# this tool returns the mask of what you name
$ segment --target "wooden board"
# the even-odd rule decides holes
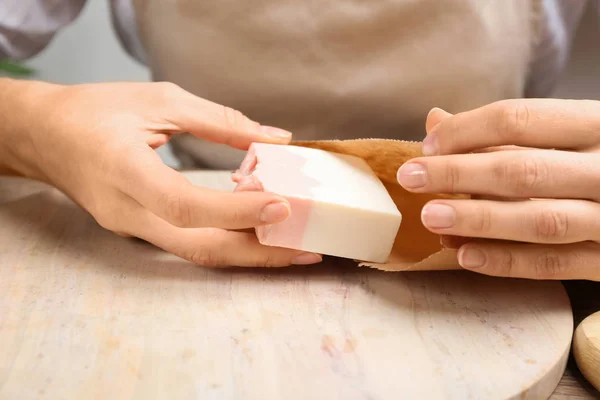
[[[583,320],[578,326],[575,332],[573,343],[573,351],[574,357],[581,372],[586,378],[596,389],[600,389],[600,312],[596,312]]]
[[[0,399],[411,399],[540,399],[549,397],[563,374],[572,337],[573,319],[568,298],[561,283],[489,278],[462,271],[392,273],[356,267],[352,262],[329,259],[320,266],[276,269],[203,269],[141,242],[104,231],[85,213],[52,188],[10,177],[0,180]],[[194,183],[229,188],[229,173],[189,173]]]

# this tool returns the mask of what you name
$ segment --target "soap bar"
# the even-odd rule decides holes
[[[401,223],[402,216],[383,184],[363,159],[353,156],[297,146],[255,143],[250,147],[239,169],[233,173],[233,180],[237,183],[236,191],[251,190],[272,192],[288,199],[292,214],[284,221],[255,228],[260,244],[283,247],[362,261],[384,263],[388,258]]]

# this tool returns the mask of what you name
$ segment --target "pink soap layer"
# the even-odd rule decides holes
[[[310,199],[311,187],[315,186],[315,181],[302,175],[299,173],[307,159],[296,154],[290,152],[283,146],[257,146],[252,144],[239,169],[231,176],[237,184],[235,191],[271,191],[285,198],[290,204],[291,214],[287,219],[279,223],[255,227],[256,234],[261,244],[302,250],[306,228],[308,224],[312,206],[315,202]],[[272,190],[274,187],[283,188],[292,186],[297,196],[287,196]],[[261,172],[264,182],[255,174],[256,168],[260,163]],[[289,172],[295,172],[292,177]]]
[[[276,224],[266,225],[260,226],[256,228],[256,234],[260,243],[265,245],[283,247],[302,250],[304,237],[312,202],[311,200],[286,197],[290,205],[291,210],[291,214],[286,220]]]

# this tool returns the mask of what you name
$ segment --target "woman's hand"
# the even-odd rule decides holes
[[[68,87],[36,82],[0,80],[0,162],[6,170],[54,185],[85,209],[105,228],[120,234],[138,237],[190,261],[207,266],[278,266],[315,263],[321,260],[320,255],[260,245],[254,234],[239,231],[286,219],[291,211],[286,200],[274,194],[250,192],[226,193],[193,186],[184,176],[163,164],[154,149],[166,143],[172,134],[187,132],[202,138],[244,150],[253,142],[288,143],[291,139],[291,133],[279,129],[262,126],[233,110],[197,97],[172,84],[164,83],[126,83],[81,85]]]
[[[427,136],[423,144],[424,157],[411,160],[398,169],[398,180],[403,187],[412,192],[429,193],[454,193],[475,195],[469,200],[434,200],[422,209],[422,222],[431,231],[442,235],[448,247],[459,247],[458,260],[464,268],[490,275],[539,279],[579,279],[600,280],[600,150],[600,101],[546,100],[503,100],[471,111],[452,115],[438,109],[431,110],[427,120]]]

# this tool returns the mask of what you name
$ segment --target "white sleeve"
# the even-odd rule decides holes
[[[36,54],[45,48],[59,30],[74,20],[79,14],[85,4],[86,0],[0,0],[0,59],[7,57],[16,60],[23,60]]]

